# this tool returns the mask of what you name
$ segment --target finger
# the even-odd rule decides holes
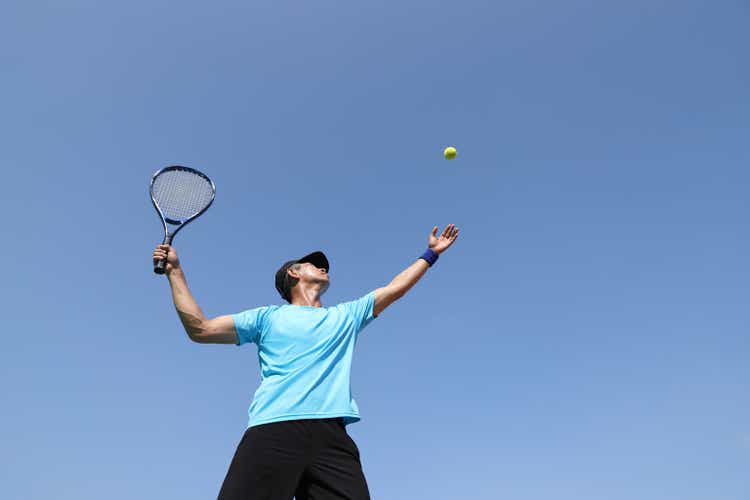
[[[449,224],[444,230],[442,234],[443,237],[448,238],[451,233],[452,227],[454,225],[450,224]]]
[[[432,236],[436,236],[438,230],[438,226],[434,226],[431,233]]]

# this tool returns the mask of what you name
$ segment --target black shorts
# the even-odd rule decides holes
[[[294,497],[298,500],[369,500],[370,496],[361,465],[359,451],[355,443],[347,433],[341,418],[292,420],[259,425],[248,428],[237,448],[219,494],[218,500],[290,500]]]

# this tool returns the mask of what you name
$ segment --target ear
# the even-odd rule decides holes
[[[287,274],[293,278],[298,279],[301,277],[299,273],[295,271],[292,267],[291,267],[287,269]]]

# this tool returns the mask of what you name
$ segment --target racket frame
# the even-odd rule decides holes
[[[170,245],[175,236],[182,228],[205,212],[212,204],[215,198],[216,187],[212,180],[205,174],[193,168],[180,165],[170,165],[159,170],[153,174],[150,183],[149,190],[152,203],[160,218],[164,229],[164,238],[162,244]],[[165,217],[161,209],[155,199],[153,189],[156,178],[161,174],[168,171],[175,171],[177,170],[190,172],[205,179],[210,183],[212,190],[211,200],[204,208],[195,214],[184,220],[179,221]],[[159,261],[154,268],[154,272],[158,274],[164,274],[164,270],[166,265],[166,261]],[[168,223],[177,226],[173,232],[169,232]]]

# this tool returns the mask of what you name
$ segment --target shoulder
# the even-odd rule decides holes
[[[335,307],[341,310],[350,311],[355,311],[363,307],[366,307],[374,301],[375,295],[375,291],[373,290],[355,299],[337,304]]]
[[[241,311],[241,312],[237,314],[257,313],[265,313],[272,312],[280,308],[282,306],[274,305],[264,305],[260,306]]]
[[[256,322],[259,320],[263,320],[269,316],[272,313],[279,309],[280,306],[274,305],[266,305],[244,310],[232,315],[235,319],[235,321],[249,321]]]

